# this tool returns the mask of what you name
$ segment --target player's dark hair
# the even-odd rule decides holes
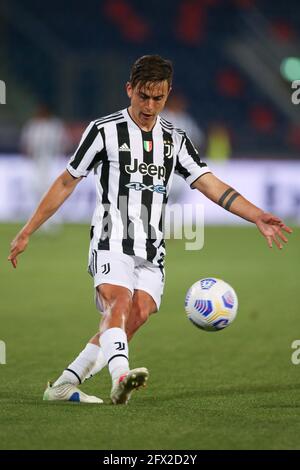
[[[150,83],[155,83],[167,80],[170,89],[172,83],[173,71],[172,61],[165,59],[158,55],[146,55],[137,59],[133,65],[131,70],[130,79],[130,83],[133,89],[138,83],[140,87]]]

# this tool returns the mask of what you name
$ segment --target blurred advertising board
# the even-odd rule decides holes
[[[272,212],[290,222],[300,224],[300,162],[284,160],[280,161],[235,160],[224,163],[207,163],[215,175],[227,183],[255,204],[267,211]],[[26,220],[33,210],[36,204],[36,196],[33,189],[36,176],[33,162],[20,156],[2,156],[0,158],[0,222],[14,222]],[[180,177],[175,176],[176,180],[169,200],[170,204],[204,204],[204,224],[227,224],[244,223],[241,219],[229,213],[207,199],[196,190],[192,191]],[[95,202],[94,178],[91,173],[90,176],[82,181],[71,196],[60,210],[60,217],[66,222],[90,222]],[[60,158],[45,178],[45,191],[57,175],[64,170],[67,160]]]

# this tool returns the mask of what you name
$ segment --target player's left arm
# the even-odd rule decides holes
[[[270,248],[272,248],[273,242],[281,250],[283,246],[282,242],[287,243],[287,239],[283,232],[292,233],[292,229],[284,224],[282,220],[273,214],[265,212],[246,199],[234,189],[219,179],[211,173],[206,173],[200,177],[193,183],[192,187],[197,189],[208,198],[230,212],[250,222],[255,223],[260,232],[266,239]]]

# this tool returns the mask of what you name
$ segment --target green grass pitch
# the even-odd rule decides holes
[[[228,449],[300,449],[300,365],[293,365],[291,342],[300,338],[299,275],[300,246],[296,229],[284,251],[268,249],[265,241],[253,227],[208,227],[205,231],[205,247],[200,251],[185,251],[183,241],[168,241],[166,288],[161,310],[138,333],[130,345],[130,362],[132,367],[147,366],[150,371],[149,386],[144,390],[135,392],[128,406],[112,406],[109,401],[110,379],[106,370],[82,386],[84,391],[103,397],[105,405],[88,405],[42,402],[42,396],[47,380],[56,378],[64,367],[74,358],[97,328],[99,314],[94,308],[92,282],[86,271],[88,242],[88,226],[66,225],[59,236],[48,237],[37,234],[33,237],[26,253],[21,256],[18,268],[15,272],[6,260],[9,244],[19,227],[15,225],[1,225],[1,260],[0,339],[6,343],[7,364],[0,365],[0,449]],[[234,286],[239,298],[239,310],[236,321],[226,330],[216,333],[208,333],[197,329],[186,318],[183,307],[185,292],[192,283],[205,276],[221,277]]]

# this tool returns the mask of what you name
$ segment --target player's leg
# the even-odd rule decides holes
[[[128,343],[130,341],[135,333],[148,319],[150,314],[155,312],[157,309],[156,305],[152,297],[144,291],[139,290],[135,290],[133,297],[132,307],[126,326],[126,331]],[[91,369],[84,379],[87,380],[91,378],[101,371],[106,365],[106,361],[99,343],[100,335],[100,331],[90,339],[88,344],[90,343],[96,346],[98,352],[97,356],[96,361]]]
[[[159,308],[164,285],[164,274],[163,269],[147,261],[135,257],[134,283],[135,293],[131,313],[128,318],[126,328],[131,336],[146,322],[150,314],[156,312]],[[113,383],[111,398],[114,403],[118,403],[127,402],[131,395],[133,381],[130,374],[119,378],[119,380]],[[142,370],[137,385],[139,386],[145,384],[148,377],[146,369],[144,377]],[[133,379],[137,378],[133,370],[134,375]]]
[[[129,371],[128,358],[128,342],[125,329],[127,321],[132,305],[132,292],[128,289],[124,287],[105,283],[97,286],[97,291],[102,307],[103,318],[100,324],[100,337],[99,341],[113,381],[117,376]]]
[[[97,332],[89,341],[83,350],[72,363],[71,362],[52,386],[48,385],[46,396],[50,399],[69,399],[73,394],[73,400],[80,391],[79,397],[79,401],[90,403],[96,402],[100,403],[96,397],[89,396],[75,388],[85,380],[92,377],[102,370],[107,365],[102,349],[99,344],[100,332]],[[129,342],[135,333],[147,320],[150,314],[156,311],[156,305],[152,297],[144,291],[135,289],[132,303],[132,307],[126,325],[127,340]]]
[[[148,378],[148,370],[143,367],[130,370],[129,364],[128,345],[128,340],[126,332],[126,327],[132,307],[132,296],[128,296],[129,291],[123,287],[107,284],[102,284],[96,288],[103,308],[103,319],[100,326],[100,344],[105,358],[107,362],[112,381],[111,399],[114,404],[126,404],[128,401],[133,390],[145,385]]]
[[[113,298],[117,297],[118,301],[114,303],[113,316],[118,325],[122,323],[117,319],[121,314],[126,316],[131,307],[133,288],[130,291],[130,285],[132,273],[134,266],[134,261],[127,255],[105,251],[94,254],[90,259],[90,265],[92,268],[90,271],[94,278],[94,286],[105,285],[116,282],[118,285],[112,285],[111,294],[108,298],[109,302]],[[70,363],[53,385],[48,386],[44,395],[44,399],[59,400],[70,399],[69,393],[63,387],[66,383],[75,387],[79,385],[89,373],[93,367],[99,355],[99,343],[95,336],[90,341],[84,349],[74,361]],[[102,307],[98,294],[95,298],[98,309],[102,312]],[[105,365],[108,359],[103,355]],[[61,389],[65,391],[60,395]],[[103,301],[106,302],[104,294]],[[129,289],[125,286],[129,285]],[[87,401],[86,397],[83,398]]]
[[[75,386],[80,384],[88,378],[92,377],[102,370],[106,365],[106,361],[102,349],[99,344],[100,332],[91,338],[89,342],[84,349],[79,355],[66,369],[55,383],[54,386],[59,386],[62,384],[61,390],[65,390],[64,384],[69,383]],[[132,307],[126,325],[126,331],[128,343],[136,332],[147,320],[152,313],[156,312],[157,306],[152,297],[146,292],[142,290],[135,290],[133,296]],[[82,401],[89,402],[95,398],[86,396]],[[57,393],[55,388],[52,388],[51,393]],[[123,391],[121,386],[119,393],[120,395]]]
[[[135,267],[135,286],[141,288],[135,290],[132,303],[132,307],[126,322],[126,327],[127,340],[130,340],[139,327],[143,325],[151,313],[155,312],[159,308],[163,287],[163,277],[160,270],[155,266],[150,263],[146,262],[144,266]],[[82,382],[87,378],[91,377],[101,370],[105,366],[107,362],[102,349],[99,345],[99,339],[100,333],[96,333],[90,340],[83,351],[79,355],[67,368],[55,383],[56,386],[67,381],[77,385]],[[97,307],[100,311],[103,311],[103,306],[100,298],[97,293],[95,298]],[[124,284],[124,279],[120,278],[119,282]],[[105,271],[110,270],[110,265]],[[102,267],[107,265],[102,263]]]
[[[100,331],[97,333],[90,339],[88,344],[92,344],[96,347],[97,355],[95,361],[92,363],[90,368],[88,372],[82,380],[82,383],[87,380],[90,379],[100,372],[107,364],[102,350],[100,346]]]
[[[140,263],[136,263],[134,271],[134,289],[132,308],[126,325],[126,332],[128,341],[130,341],[135,332],[146,322],[150,314],[155,312],[159,309],[164,286],[164,271],[163,266],[159,267],[147,261]],[[96,375],[106,364],[102,349],[99,346],[99,352],[96,362],[89,375],[86,376],[86,379]],[[97,345],[99,340],[99,333],[89,340],[94,344]],[[101,312],[101,305],[98,298],[96,297],[96,303],[97,307]]]
[[[151,296],[147,292],[140,290],[135,290],[133,298],[132,307],[130,314],[126,323],[126,330],[128,341],[129,341],[140,327],[146,322],[150,315],[156,311],[156,304]],[[117,380],[113,380],[113,385],[111,393],[111,399],[113,403],[118,404],[126,403],[129,401],[132,391],[142,386],[145,386],[149,376],[147,369],[143,368],[139,368],[124,373],[119,376]]]
[[[43,399],[51,401],[61,400],[64,401],[75,401],[87,403],[103,403],[102,399],[92,396],[90,396],[79,390],[78,385],[82,383],[82,379],[86,376],[96,363],[99,353],[99,345],[94,344],[93,342],[89,342],[75,360],[69,364],[56,381],[52,384],[49,382],[45,391]]]
[[[139,386],[144,382],[148,375],[148,371],[144,368],[136,369],[130,372],[128,356],[128,340],[126,332],[126,326],[132,307],[132,300],[134,289],[134,278],[135,261],[134,257],[122,253],[118,253],[107,251],[98,251],[93,250],[92,262],[90,265],[90,270],[94,277],[94,284],[97,293],[96,300],[97,306],[103,317],[100,327],[100,343],[103,355],[108,366],[112,381],[112,389],[116,382],[122,378],[126,377],[126,383],[133,387]],[[125,403],[121,398],[119,401],[113,400],[114,403]]]
[[[150,314],[156,311],[157,307],[152,297],[144,291],[138,290],[134,291],[132,306],[126,326],[127,341],[130,341],[135,333],[147,320]],[[72,364],[68,365],[68,369],[72,369],[77,371],[77,375],[79,374],[78,367],[81,363],[81,356],[86,357],[86,359],[89,363],[88,371],[85,377],[81,379],[81,383],[91,378],[101,371],[107,364],[99,343],[100,335],[100,331],[89,340],[89,341],[86,347],[79,355]],[[97,354],[90,354],[90,348],[89,344],[94,345],[93,351]],[[79,361],[78,366],[77,361]]]
[[[145,324],[151,314],[157,312],[157,307],[155,302],[151,295],[144,291],[139,289],[134,291],[133,302],[132,308],[126,325],[126,331],[129,342],[133,336],[141,326]]]
[[[80,353],[64,370],[61,375],[56,381],[53,385],[58,385],[64,382],[68,382],[75,385],[79,385],[83,383],[86,377],[90,376],[91,371],[99,359],[103,361],[103,368],[106,364],[106,363],[103,357],[100,353],[99,338],[100,333],[98,333],[92,337]]]

